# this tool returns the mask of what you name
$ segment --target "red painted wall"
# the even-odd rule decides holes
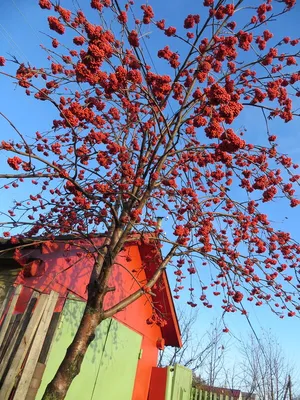
[[[62,295],[56,311],[61,311],[66,295],[71,292],[85,299],[87,295],[86,289],[88,284],[93,262],[92,257],[82,256],[82,251],[71,248],[63,244],[51,244],[50,247],[44,245],[42,251],[38,249],[31,250],[28,256],[43,259],[34,277],[26,277],[21,273],[16,282],[25,286],[16,307],[16,312],[23,312],[30,297],[33,288],[42,292],[48,292],[53,289]],[[150,325],[145,322],[152,314],[152,298],[145,295],[119,313],[114,317],[134,330],[143,335],[142,348],[142,355],[138,364],[133,396],[133,400],[147,400],[152,367],[156,366],[158,357],[157,340],[162,338],[161,328],[156,325]],[[105,309],[110,307],[146,283],[146,276],[143,268],[138,245],[130,245],[117,258],[110,280],[110,285],[116,287],[115,292],[108,293],[105,300]]]
[[[165,400],[166,389],[167,375],[168,369],[166,368],[159,368],[155,367],[152,369],[151,382],[150,380],[149,393],[148,400]]]
[[[142,356],[138,363],[132,400],[148,399],[149,386],[150,384],[152,368],[157,365],[158,351],[156,346],[156,342],[152,339],[144,335],[142,342],[142,350],[143,348]]]

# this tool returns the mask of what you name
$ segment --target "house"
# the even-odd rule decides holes
[[[69,400],[101,399],[118,400],[147,400],[149,391],[152,371],[157,365],[158,353],[165,345],[181,347],[180,331],[166,273],[164,272],[160,281],[152,290],[152,294],[146,294],[110,319],[105,320],[97,330],[95,339],[90,345],[82,366],[80,375],[73,381],[67,396]],[[24,399],[40,399],[47,384],[51,380],[73,337],[82,315],[87,295],[87,287],[93,264],[93,258],[86,244],[81,239],[66,237],[59,237],[52,241],[36,240],[27,243],[23,251],[26,261],[23,269],[12,261],[12,246],[9,241],[0,243],[0,249],[5,250],[0,266],[4,270],[7,262],[8,269],[19,270],[15,283],[17,287],[22,288],[17,298],[13,315],[24,315],[34,293],[43,294],[58,293],[53,309],[52,317],[40,352],[27,394],[23,393]],[[129,241],[118,256],[112,272],[110,286],[115,286],[116,290],[107,294],[104,307],[110,307],[145,284],[157,267],[158,261],[154,246],[151,242],[138,240]],[[161,324],[151,323],[154,308],[167,323]],[[103,242],[103,237],[94,238],[94,246],[100,246]],[[15,380],[20,378],[20,371],[16,372]],[[1,377],[5,387],[5,376]],[[6,337],[11,334],[7,330]],[[23,363],[19,368],[25,368]]]

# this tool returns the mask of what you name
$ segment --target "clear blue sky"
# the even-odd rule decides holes
[[[37,1],[29,0],[1,0],[0,5],[0,55],[9,58],[9,54],[14,54],[21,62],[28,62],[32,65],[42,66],[46,55],[40,48],[40,44],[49,45],[49,39],[39,31],[48,32],[46,21],[47,13],[38,8]],[[0,111],[7,115],[25,135],[38,130],[42,131],[46,129],[53,118],[52,109],[43,103],[26,97],[21,89],[10,82],[0,77],[1,96],[0,101]],[[270,328],[277,334],[279,341],[288,357],[300,367],[300,347],[299,342],[300,320],[295,318],[287,318],[280,320],[267,309],[248,306],[251,321],[258,334],[261,327]],[[166,18],[169,25],[182,23],[183,17],[190,13],[202,13],[202,1],[196,0],[155,0],[151,2],[160,18]],[[290,210],[286,203],[267,204],[266,210],[278,229],[289,230],[296,240],[300,241],[299,223],[300,219],[300,207],[295,210]],[[287,124],[280,122],[273,123],[272,129],[280,138],[281,150],[290,154],[296,162],[300,163],[300,125],[299,120],[295,120],[291,123]],[[287,36],[297,37],[299,33],[300,3],[298,3],[294,10],[282,19],[281,25],[277,27],[275,34],[280,37]],[[252,112],[244,115],[239,124],[246,126],[249,133],[255,138],[264,134],[265,130],[260,114]],[[236,314],[227,317],[227,324],[232,332],[237,336],[245,336],[249,329],[246,319]],[[200,308],[197,330],[205,331],[213,319],[220,316],[220,308],[217,306],[210,310]],[[11,132],[7,124],[0,120],[1,140],[10,136]],[[61,5],[66,7],[70,4],[84,4],[87,0],[62,0]],[[12,194],[9,190],[5,199],[1,198],[2,207],[8,208],[8,205],[12,199]],[[0,172],[6,167],[6,161],[0,158]],[[253,4],[258,4],[258,0],[253,0]],[[151,35],[151,26],[148,33]]]

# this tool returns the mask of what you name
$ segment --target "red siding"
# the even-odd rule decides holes
[[[151,379],[150,383],[148,400],[165,400],[167,376],[168,369],[166,368],[153,368],[152,370]]]
[[[148,394],[150,382],[151,377],[152,367],[157,365],[158,351],[156,347],[156,343],[148,337],[144,336],[142,343],[142,353],[141,358],[138,362],[137,372],[136,375],[134,388],[132,400],[143,400],[148,398]]]

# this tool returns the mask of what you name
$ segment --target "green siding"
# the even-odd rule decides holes
[[[137,364],[141,347],[142,337],[138,334],[132,331],[123,325],[112,319],[112,325],[105,350],[103,354],[102,361],[92,400],[102,399],[103,398],[98,396],[102,393],[107,394],[107,397],[102,397],[106,399],[118,400],[122,399],[127,400],[131,400],[135,377]]]
[[[170,367],[172,366],[166,368],[168,369],[167,374],[166,389],[165,396],[165,400],[172,400],[173,381],[174,371],[174,367]]]
[[[165,400],[191,400],[192,375],[192,371],[177,364],[173,367],[168,367],[168,373],[167,378],[166,389]]]
[[[95,339],[89,347],[83,362],[79,376],[76,377],[71,385],[66,398],[68,400],[100,400],[104,399],[117,400],[131,400],[138,359],[141,345],[142,337],[114,319],[110,319],[104,321],[97,330]],[[64,307],[62,314],[62,318],[53,341],[42,382],[35,400],[40,400],[47,384],[53,377],[66,351],[74,336],[83,312],[85,304],[75,300],[68,299]]]
[[[172,400],[189,400],[190,398],[190,394],[192,383],[192,374],[191,370],[177,364],[174,367],[173,387],[172,396]]]

